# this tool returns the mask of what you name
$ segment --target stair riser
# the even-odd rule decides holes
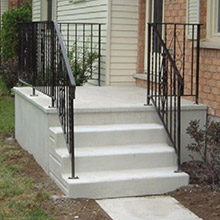
[[[157,123],[161,123],[157,114],[155,111],[150,111],[152,112],[146,111],[126,111],[124,112],[88,112],[90,113],[83,112],[79,113],[75,113],[75,125],[95,125],[114,124],[130,124]]]
[[[166,143],[167,141],[166,133],[165,133],[164,129],[152,129],[148,130],[140,130],[118,131],[112,131],[104,132],[106,131],[100,132],[76,132],[75,135],[75,139],[76,147],[91,147],[96,146],[94,147],[103,146],[124,145],[130,145],[145,144],[162,143]]]
[[[150,178],[144,178],[132,179],[122,181],[106,182],[87,183],[83,184],[77,184],[77,180],[74,184],[70,184],[68,196],[75,198],[91,198],[95,199],[110,198],[137,196],[149,195],[162,194],[167,192],[172,191],[182,186],[186,186],[188,183],[188,177],[184,176],[180,176],[176,175],[171,177],[170,176],[166,177]]]
[[[49,157],[49,170],[50,170],[49,174],[59,185],[60,186],[63,188],[61,189],[67,191],[68,187],[68,183],[66,182],[62,176],[63,174],[63,165],[61,161],[61,163],[55,158],[51,155]]]
[[[167,153],[136,154],[132,155],[122,155],[108,156],[84,157],[76,157],[75,163],[76,165],[76,173],[85,172],[105,171],[133,169],[138,169],[151,168],[168,167],[172,167],[176,166],[176,156],[174,152],[173,153],[169,153],[165,152]],[[70,171],[71,163],[69,158],[66,158],[63,162],[64,167],[63,168],[63,173],[69,173]]]

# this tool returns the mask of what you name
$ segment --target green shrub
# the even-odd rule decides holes
[[[193,120],[195,121],[191,121],[189,126],[187,129],[187,133],[194,141],[193,143],[188,145],[187,147],[189,151],[197,153],[203,160],[203,162],[206,168],[206,173],[202,174],[207,176],[207,178],[211,177],[212,181],[212,189],[214,190],[218,190],[220,186],[220,122],[210,121],[208,121],[207,128],[205,129],[201,129],[200,126],[200,121],[198,120]]]
[[[77,52],[76,54],[75,44],[76,43],[74,43],[72,48],[68,55],[69,57],[71,68],[73,72],[77,86],[80,86],[84,84],[90,79],[92,78],[92,73],[95,73],[97,70],[97,66],[93,64],[95,64],[98,60],[98,56],[99,57],[97,52],[94,48],[94,51],[91,52],[89,45],[85,45],[84,49],[82,48],[77,48]],[[89,38],[87,41],[90,42]],[[77,55],[77,59],[76,57],[75,55]]]
[[[23,22],[27,22],[31,21],[32,17],[32,11],[31,6],[29,2],[26,2],[23,6],[17,9],[12,9],[5,12],[2,16],[2,25],[1,38],[2,54],[1,54],[4,61],[8,61],[12,60],[13,61],[18,59],[19,35],[19,23]]]
[[[18,83],[18,66],[19,32],[19,23],[24,22],[30,22],[32,18],[32,10],[29,1],[27,1],[23,6],[17,9],[12,9],[5,12],[2,17],[2,21],[1,42],[1,56],[3,60],[3,68],[1,69],[0,76],[5,83],[7,87],[9,90]]]

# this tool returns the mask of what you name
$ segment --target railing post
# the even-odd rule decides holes
[[[198,104],[199,94],[199,73],[200,57],[200,26],[198,23],[197,28],[197,57],[196,72],[196,104]]]
[[[150,105],[150,66],[151,50],[151,24],[148,24],[148,48],[147,48],[148,50],[147,57],[148,55],[147,60],[148,58],[147,63],[147,105]]]
[[[32,85],[33,91],[32,96],[36,96],[36,85],[37,87],[36,83],[37,75],[36,64],[35,66],[36,62],[36,50],[37,46],[36,41],[36,30],[35,25],[36,24],[32,23],[29,25],[33,28],[30,28],[31,34],[30,33],[29,31],[28,41],[30,38],[30,34],[31,36],[32,34],[32,39],[31,39],[33,42],[32,55],[31,53],[32,59],[32,64],[33,80],[33,87]],[[29,43],[31,43],[30,41]]]
[[[75,92],[75,88],[74,86],[70,86],[69,89],[69,109],[69,129],[70,135],[69,150],[71,154],[71,177],[68,178],[70,179],[78,179],[78,178],[75,173],[75,148],[74,127],[74,106]]]
[[[98,45],[99,43],[98,56],[98,86],[101,86],[101,24],[99,24],[99,41]]]
[[[178,101],[177,106],[177,127],[178,125],[177,130],[177,166],[178,164],[177,172],[180,172],[181,170],[181,100],[182,86],[183,86],[180,82],[178,78],[178,94],[177,103]]]
[[[55,51],[54,49],[55,45],[54,26],[53,22],[51,20],[50,24],[51,36],[51,70],[52,74],[51,81],[51,94],[52,104],[52,108],[54,107],[55,99],[55,72]]]

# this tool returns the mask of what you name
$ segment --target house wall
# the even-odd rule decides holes
[[[35,21],[40,21],[41,19],[41,1],[39,0],[32,0],[32,20]]]
[[[33,2],[30,0],[7,0],[8,4],[8,8],[10,9],[17,8],[21,6],[26,2],[28,1],[29,2]]]
[[[111,11],[111,19],[110,30],[111,28],[110,37],[110,68],[110,73],[109,85],[135,85],[135,79],[132,77],[137,70],[137,64],[138,42],[138,18],[139,4],[139,0],[112,0]]]

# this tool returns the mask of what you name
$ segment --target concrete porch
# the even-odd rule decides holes
[[[132,196],[152,194],[160,194],[174,190],[179,187],[188,184],[188,176],[183,173],[175,173],[176,167],[176,157],[174,149],[169,145],[168,138],[153,106],[143,106],[146,102],[146,90],[138,87],[78,87],[76,92],[75,109],[76,172],[80,180],[69,180],[70,172],[70,157],[66,147],[63,135],[55,109],[49,108],[52,100],[41,93],[37,92],[38,96],[34,97],[30,96],[32,90],[29,88],[14,88],[16,96],[16,138],[21,146],[33,154],[37,161],[67,195],[71,197],[102,198]],[[182,162],[189,159],[185,146],[190,141],[185,132],[190,120],[199,119],[205,124],[206,110],[206,106],[202,105],[198,105],[186,100],[182,100]]]

